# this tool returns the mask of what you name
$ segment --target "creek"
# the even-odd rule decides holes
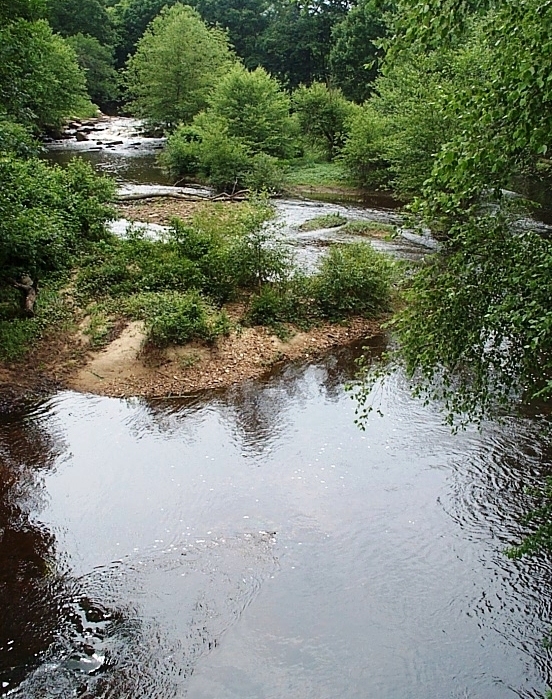
[[[552,618],[550,558],[545,555],[519,561],[509,560],[503,552],[526,531],[522,519],[531,501],[524,490],[552,475],[552,442],[548,417],[531,412],[452,435],[436,407],[413,400],[400,373],[376,389],[375,401],[382,414],[373,413],[363,432],[354,425],[354,403],[344,386],[353,377],[360,348],[349,346],[314,362],[288,364],[260,380],[178,401],[121,400],[64,392],[0,416],[0,573],[3,592],[0,616],[0,693],[19,699],[182,699],[492,699],[541,697],[552,681],[551,654],[545,642]],[[75,143],[52,152],[65,158],[71,149],[97,158],[97,168],[115,173],[127,187],[164,184],[153,163],[155,148],[115,146],[113,156]],[[284,226],[328,210],[384,221],[396,220],[395,212],[378,208],[290,201],[277,203]],[[419,244],[399,240],[392,252],[404,256],[420,254]],[[377,358],[387,342],[383,336],[371,340],[369,351]],[[310,233],[297,249],[316,250],[322,243]],[[335,234],[324,230],[319,238],[325,242]]]

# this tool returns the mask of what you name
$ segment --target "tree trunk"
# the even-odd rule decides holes
[[[23,275],[18,283],[16,280],[12,281],[12,285],[21,291],[21,307],[26,316],[30,317],[34,317],[34,307],[38,293],[38,282],[33,280],[27,275]]]

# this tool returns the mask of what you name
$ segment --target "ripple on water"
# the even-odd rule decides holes
[[[184,687],[200,657],[217,646],[226,630],[237,621],[258,593],[264,579],[276,571],[277,563],[273,553],[274,540],[271,533],[257,532],[231,536],[210,537],[203,540],[175,540],[163,550],[144,552],[99,568],[76,580],[69,577],[58,594],[57,604],[63,609],[64,623],[56,629],[55,639],[37,667],[10,695],[27,699],[43,699],[47,697],[132,697],[148,699],[167,699],[183,695]]]

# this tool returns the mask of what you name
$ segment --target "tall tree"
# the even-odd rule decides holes
[[[352,7],[343,20],[336,24],[332,30],[332,45],[330,55],[330,64],[332,80],[334,84],[342,89],[346,97],[361,104],[372,92],[374,80],[378,73],[378,62],[383,53],[377,42],[386,35],[387,29],[385,14],[388,9],[378,0],[361,0],[358,4]]]
[[[218,26],[228,31],[228,38],[236,52],[243,60],[247,68],[254,68],[258,66],[261,59],[259,45],[262,35],[268,27],[269,21],[268,11],[269,7],[269,0],[194,0],[190,4],[194,6],[200,13],[205,22],[211,26]]]
[[[80,33],[94,37],[104,45],[113,43],[114,36],[109,15],[106,9],[104,0],[48,0],[49,6],[48,19],[54,31],[65,37],[75,35]]]
[[[132,101],[130,106],[136,114],[156,123],[170,127],[182,122],[187,123],[206,106],[209,93],[216,82],[232,64],[233,60],[225,34],[219,29],[208,29],[197,12],[188,6],[179,4],[164,9],[150,25],[139,43],[135,55],[129,60],[127,72],[127,84]]]

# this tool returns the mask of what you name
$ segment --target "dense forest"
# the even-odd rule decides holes
[[[403,201],[412,226],[430,229],[440,248],[402,284],[400,309],[392,322],[401,347],[393,359],[404,366],[418,392],[442,400],[450,419],[478,419],[505,403],[549,398],[552,391],[552,309],[550,288],[552,253],[549,233],[526,217],[530,203],[522,196],[537,190],[547,196],[550,180],[549,142],[551,130],[549,51],[552,10],[541,0],[390,2],[371,0],[304,3],[300,0],[196,0],[188,5],[160,0],[21,0],[2,5],[0,38],[1,260],[4,285],[25,275],[32,279],[60,271],[89,242],[101,238],[111,195],[111,182],[98,178],[81,163],[61,172],[36,159],[40,146],[37,137],[60,130],[67,118],[92,116],[97,110],[138,115],[149,127],[169,135],[162,162],[174,176],[206,180],[220,190],[236,187],[274,191],[282,187],[294,164],[306,158],[335,165],[347,182],[364,188],[390,190]]]

